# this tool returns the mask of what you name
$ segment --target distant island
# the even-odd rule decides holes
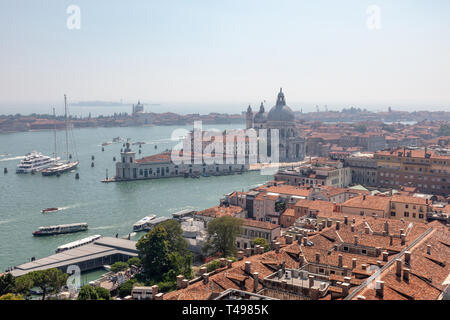
[[[117,102],[105,101],[98,100],[94,101],[82,101],[74,103],[69,104],[75,107],[127,107],[132,105],[132,103],[127,103]],[[157,106],[160,104],[149,104],[148,105]]]
[[[119,107],[128,106],[132,104],[124,104],[121,102],[100,101],[80,101],[82,102],[71,103],[71,106],[90,107]]]

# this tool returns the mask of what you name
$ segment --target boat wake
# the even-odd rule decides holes
[[[20,160],[25,158],[25,156],[18,156],[16,157],[7,158],[1,159],[0,158],[0,162],[12,161],[16,160]]]
[[[16,220],[0,220],[0,225],[5,224],[7,224]]]
[[[102,226],[98,227],[90,228],[90,230],[104,230],[113,229],[118,227],[120,227],[116,225],[113,225],[109,226]]]

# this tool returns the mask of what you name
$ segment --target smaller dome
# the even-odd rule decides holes
[[[256,123],[263,123],[267,121],[267,115],[266,115],[263,103],[261,103],[260,109],[258,113],[255,114],[254,121]]]

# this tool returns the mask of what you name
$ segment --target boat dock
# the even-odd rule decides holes
[[[103,267],[105,265],[111,265],[115,262],[120,261],[127,261],[129,258],[138,256],[138,251],[136,248],[136,242],[119,238],[103,237],[92,243],[79,247],[54,254],[45,258],[39,259],[14,267],[11,273],[14,277],[18,277],[33,271],[50,269],[51,268],[57,268],[65,272],[70,265],[76,265],[80,268],[81,272],[87,271]]]

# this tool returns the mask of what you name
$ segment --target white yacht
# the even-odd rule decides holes
[[[27,173],[38,172],[50,167],[54,166],[60,159],[59,157],[54,158],[44,155],[35,151],[33,151],[25,156],[25,157],[17,166],[16,173]]]

